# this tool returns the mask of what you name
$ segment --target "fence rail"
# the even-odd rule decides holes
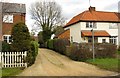
[[[25,62],[27,54],[26,50],[25,52],[0,52],[0,60],[1,66],[2,68],[13,67],[27,67],[27,63]]]

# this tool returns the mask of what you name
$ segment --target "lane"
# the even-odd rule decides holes
[[[28,68],[24,70],[25,71],[21,73],[20,76],[107,76],[116,74],[116,73],[100,69],[98,67],[82,62],[78,62],[74,61],[63,55],[57,53],[51,50],[45,49],[40,48],[39,51],[38,55],[36,59],[35,64]]]

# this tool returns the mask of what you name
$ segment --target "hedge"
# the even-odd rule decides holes
[[[69,40],[65,39],[55,39],[51,40],[48,40],[47,43],[47,48],[52,49],[50,50],[55,50],[57,52],[61,54],[65,54],[66,50],[66,46],[69,46],[70,44]]]
[[[53,47],[54,40],[52,39],[48,41],[47,42],[47,48],[53,50],[54,50],[54,45]]]
[[[67,46],[66,51],[66,55],[72,59],[75,60],[84,61],[88,59],[91,59],[93,57],[92,53],[93,55],[92,48],[92,44],[90,43],[80,43],[78,46],[76,45]],[[96,43],[95,46],[95,57],[98,58],[111,58],[115,57],[116,52],[117,48],[117,46],[112,44],[106,44],[108,43],[104,44],[100,44]]]
[[[35,41],[31,41],[30,49],[27,53],[27,60],[28,66],[30,66],[35,63],[36,57],[38,53],[38,48],[39,46],[37,42]]]

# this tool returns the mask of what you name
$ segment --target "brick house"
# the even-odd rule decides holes
[[[0,31],[1,29],[0,36],[0,40],[4,41],[8,43],[11,43],[11,32],[12,28],[14,25],[15,24],[19,22],[24,22],[25,23],[26,9],[25,4],[10,3],[6,3],[0,2]]]
[[[61,35],[63,39],[64,38],[68,37],[71,42],[83,43],[87,43],[92,42],[92,30],[94,33],[95,43],[112,43],[118,45],[119,43],[118,38],[119,34],[118,33],[118,29],[120,26],[119,27],[120,21],[120,13],[114,12],[97,11],[96,11],[95,7],[91,7],[90,5],[89,9],[73,17],[64,27],[65,32],[63,33],[62,33],[58,36],[56,37],[61,38]],[[70,31],[68,32],[65,31],[68,30]],[[67,35],[65,34],[67,33]]]

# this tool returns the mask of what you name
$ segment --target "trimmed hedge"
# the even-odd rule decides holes
[[[67,46],[66,53],[67,56],[74,60],[84,61],[88,59],[92,59],[93,54],[92,56],[93,52],[92,51],[92,44],[90,43],[81,43],[78,45],[74,45],[74,44],[70,46]],[[117,46],[112,44],[106,44],[108,43],[104,44],[100,44],[96,43],[95,46],[95,57],[98,58],[110,58],[115,57],[116,52],[117,48]]]
[[[69,46],[70,45],[70,41],[66,39],[55,39],[51,40],[48,40],[47,43],[47,48],[52,49],[50,50],[55,50],[57,52],[61,54],[65,54],[66,50],[66,46]]]
[[[55,39],[53,44],[54,48],[54,50],[60,53],[61,54],[66,54],[66,46],[69,46],[70,45],[70,41],[66,39]]]
[[[54,40],[52,39],[53,40],[48,40],[47,43],[47,48],[53,50],[54,50],[54,45],[53,47]]]
[[[27,60],[28,66],[30,66],[35,63],[36,57],[38,53],[38,48],[39,46],[37,42],[35,41],[31,41],[30,49],[27,53]]]

